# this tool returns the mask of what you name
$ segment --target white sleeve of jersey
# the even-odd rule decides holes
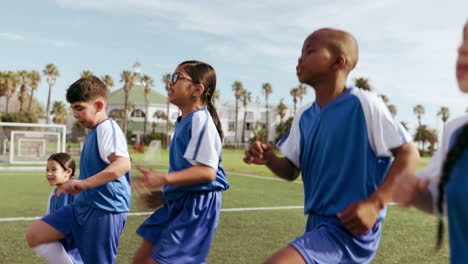
[[[97,139],[100,156],[102,160],[109,164],[110,164],[108,157],[113,153],[118,156],[129,158],[128,148],[125,136],[120,128],[114,120],[109,119],[100,124],[97,128]]]
[[[221,146],[222,148],[221,140],[215,125],[208,111],[199,111],[194,114],[192,118],[191,137],[183,157],[193,165],[202,164],[213,168],[217,170],[218,169],[219,161],[221,154]]]
[[[47,205],[46,215],[50,214],[50,204],[52,197],[55,193],[55,189],[53,189],[49,195]]]
[[[468,122],[468,114],[459,118],[455,119],[451,121],[445,126],[442,138],[438,149],[433,156],[426,167],[422,170],[417,173],[417,177],[423,179],[428,179],[430,182],[429,186],[429,190],[432,196],[434,212],[437,212],[437,203],[439,194],[438,187],[442,173],[443,164],[445,160],[450,147],[450,141],[454,132],[459,128]]]
[[[354,87],[352,93],[358,97],[364,112],[367,130],[369,138],[370,144],[377,156],[382,157],[388,157],[392,156],[391,150],[411,141],[411,137],[398,121],[396,121],[381,98],[377,94],[359,89]]]
[[[303,107],[299,109],[299,110],[294,117],[292,124],[290,129],[277,144],[277,146],[281,152],[285,155],[287,159],[293,163],[296,168],[300,169],[300,131],[299,122],[303,112],[310,108],[312,106],[312,102]]]

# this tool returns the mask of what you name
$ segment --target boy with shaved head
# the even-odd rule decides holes
[[[264,164],[281,178],[292,181],[302,174],[305,202],[304,211],[308,216],[305,233],[269,258],[265,263],[369,263],[374,257],[379,244],[381,233],[381,224],[386,212],[386,204],[391,201],[391,187],[397,175],[414,172],[419,159],[419,155],[408,134],[399,123],[395,121],[382,100],[376,94],[353,87],[347,87],[346,83],[349,73],[356,66],[358,59],[358,46],[353,36],[346,32],[325,27],[314,32],[305,39],[296,70],[299,81],[313,87],[316,97],[316,101],[303,107],[296,113],[290,131],[276,144],[285,157],[276,156],[271,145],[258,142],[253,143],[245,153],[244,161],[249,164]]]

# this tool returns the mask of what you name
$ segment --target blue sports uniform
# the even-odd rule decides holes
[[[189,114],[183,119],[178,119],[175,125],[175,133],[170,145],[170,165],[169,172],[181,171],[199,163],[217,169],[216,178],[213,182],[186,186],[164,186],[164,206],[155,211],[137,230],[137,234],[157,246],[152,253],[152,258],[160,263],[176,263],[195,264],[206,263],[213,236],[217,226],[221,207],[221,192],[229,188],[224,169],[221,165],[221,140],[211,117],[207,109],[203,108]]]
[[[305,106],[296,114],[289,133],[283,137],[277,145],[282,152],[301,172],[304,185],[305,213],[309,214],[305,234],[291,243],[301,254],[308,263],[369,263],[375,255],[380,239],[381,227],[380,223],[385,216],[386,209],[381,210],[377,224],[364,236],[356,237],[349,233],[335,215],[345,210],[350,203],[368,198],[382,183],[391,164],[392,154],[390,150],[396,148],[409,141],[409,136],[399,123],[394,120],[384,103],[376,94],[356,88],[348,88],[338,97],[321,108],[316,102]]]
[[[127,213],[130,208],[131,189],[129,172],[119,178],[106,184],[79,193],[75,198],[73,205],[64,207],[46,216],[43,220],[67,236],[71,235],[85,263],[115,263],[118,245],[118,241],[125,224]],[[103,171],[111,162],[107,159],[113,152],[117,156],[129,158],[126,140],[122,131],[115,121],[109,118],[95,126],[88,134],[80,158],[80,181]]]
[[[57,198],[57,194],[56,196],[57,189],[53,189],[50,193],[47,206],[47,215],[59,209],[72,203],[74,199],[74,195],[62,193]],[[76,247],[72,237],[69,236],[59,241],[67,252],[70,257],[75,264],[82,264],[84,263],[81,257],[77,248]]]
[[[450,251],[450,263],[465,263],[468,259],[468,225],[466,224],[468,220],[468,209],[466,205],[468,185],[467,170],[468,172],[468,150],[465,149],[463,153],[455,163],[452,169],[449,180],[446,186],[446,199],[445,212],[448,216]],[[443,164],[448,152],[453,146],[459,133],[464,125],[468,123],[468,114],[448,122],[444,130],[444,134],[439,148],[425,169],[419,172],[417,177],[430,179],[429,188],[432,194],[434,205],[434,212],[438,212],[437,206],[438,196],[438,184],[442,175]]]

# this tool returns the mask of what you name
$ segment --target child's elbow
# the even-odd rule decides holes
[[[130,171],[131,169],[131,164],[130,159],[126,158],[122,158],[124,157],[120,158],[121,162],[120,163],[121,168],[124,174],[125,173],[126,173]]]
[[[215,180],[217,175],[217,171],[216,170],[212,168],[208,168],[207,171],[206,176],[206,180],[207,182],[211,182]]]

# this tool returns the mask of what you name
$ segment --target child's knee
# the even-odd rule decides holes
[[[37,246],[40,244],[39,241],[39,237],[38,233],[34,227],[34,224],[30,226],[26,232],[25,237],[29,247],[32,248]]]

